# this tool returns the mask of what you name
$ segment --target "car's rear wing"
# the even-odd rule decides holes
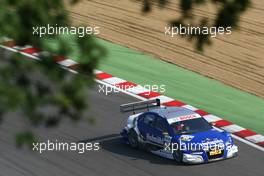
[[[151,108],[160,106],[160,99],[152,99],[154,100],[150,100],[135,102],[126,104],[122,104],[120,107],[120,111],[124,113],[127,112],[131,112],[132,110],[135,115],[135,111],[138,110],[148,109],[149,110]]]

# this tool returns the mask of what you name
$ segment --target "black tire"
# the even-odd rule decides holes
[[[138,135],[137,134],[134,130],[130,130],[128,134],[128,141],[131,148],[133,148],[138,149],[139,147]]]
[[[177,163],[182,163],[183,161],[183,155],[181,151],[179,150],[177,150],[173,152],[173,156]]]

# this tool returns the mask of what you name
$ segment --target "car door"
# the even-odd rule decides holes
[[[154,142],[163,147],[165,142],[165,140],[166,142],[169,135],[168,128],[168,124],[167,126],[166,120],[158,115],[157,115],[155,119],[155,122],[152,130],[152,134],[150,134],[154,137],[155,141],[151,141]]]
[[[155,121],[148,121],[146,129],[147,129],[145,136],[146,136],[146,141],[151,144],[162,147],[164,146],[164,133],[168,131],[167,130],[164,123],[164,118],[160,117],[158,114],[154,113],[153,114],[149,114],[144,117],[149,119],[150,117]]]
[[[146,112],[148,113],[145,113],[139,116],[139,119],[137,123],[138,123],[137,126],[140,133],[142,137],[146,140],[147,140],[147,137],[150,133],[152,129],[153,124],[154,126],[155,118],[156,118],[155,114],[151,112]]]
[[[171,144],[172,140],[172,135],[173,133],[171,131],[170,126],[167,120],[167,119],[160,117],[156,119],[155,127],[157,131],[156,133],[157,133],[156,135],[161,137],[163,141],[164,146],[167,146],[164,144]]]

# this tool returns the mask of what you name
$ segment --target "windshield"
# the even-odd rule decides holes
[[[200,132],[207,131],[213,128],[211,126],[204,118],[198,118],[196,119],[188,120],[176,122],[171,124],[171,126],[173,129],[175,134],[188,134]]]

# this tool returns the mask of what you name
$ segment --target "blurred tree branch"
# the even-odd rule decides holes
[[[88,108],[86,88],[93,83],[93,70],[97,65],[99,60],[105,53],[104,49],[96,43],[93,36],[87,35],[82,38],[75,36],[73,37],[77,44],[77,48],[81,55],[80,63],[78,70],[85,74],[73,74],[65,70],[58,67],[54,60],[53,55],[42,55],[40,62],[31,61],[26,59],[21,59],[22,56],[18,54],[7,54],[1,50],[0,57],[1,61],[0,68],[0,80],[2,84],[0,84],[0,113],[1,119],[7,112],[20,112],[23,114],[21,118],[26,124],[30,124],[29,128],[17,134],[16,139],[18,147],[26,144],[30,145],[36,138],[32,132],[31,128],[42,126],[50,127],[57,126],[62,119],[69,118],[73,120],[78,120],[84,116],[84,111]],[[0,36],[10,37],[16,41],[16,44],[20,46],[29,45],[51,52],[57,55],[62,55],[66,57],[70,54],[71,48],[69,42],[62,40],[62,37],[58,35],[49,35],[41,38],[36,35],[32,35],[32,28],[36,26],[48,26],[46,24],[62,26],[69,26],[70,22],[68,15],[65,9],[63,0],[0,0]],[[48,47],[45,39],[58,43],[58,47],[55,50]],[[78,0],[70,0],[73,4],[78,2]]]
[[[180,24],[183,26],[188,26],[188,24],[191,26],[197,26],[201,27],[205,26],[210,27],[232,27],[232,29],[238,29],[238,24],[240,20],[241,14],[249,8],[250,4],[250,0],[179,0],[179,4],[181,11],[180,17],[173,20],[169,22],[171,26],[176,26],[177,28]],[[206,5],[211,4],[215,5],[216,9],[216,15],[212,21],[209,20],[208,17],[201,17],[199,20],[193,13],[194,9],[200,6]],[[170,5],[170,0],[136,0],[143,2],[143,9],[142,7],[143,12],[147,13],[151,11],[153,7],[153,4],[158,4],[161,8],[165,8],[165,7]],[[196,41],[196,48],[201,52],[206,44],[211,44],[210,36],[205,34],[196,35],[183,36]],[[197,23],[198,20],[198,25]]]

